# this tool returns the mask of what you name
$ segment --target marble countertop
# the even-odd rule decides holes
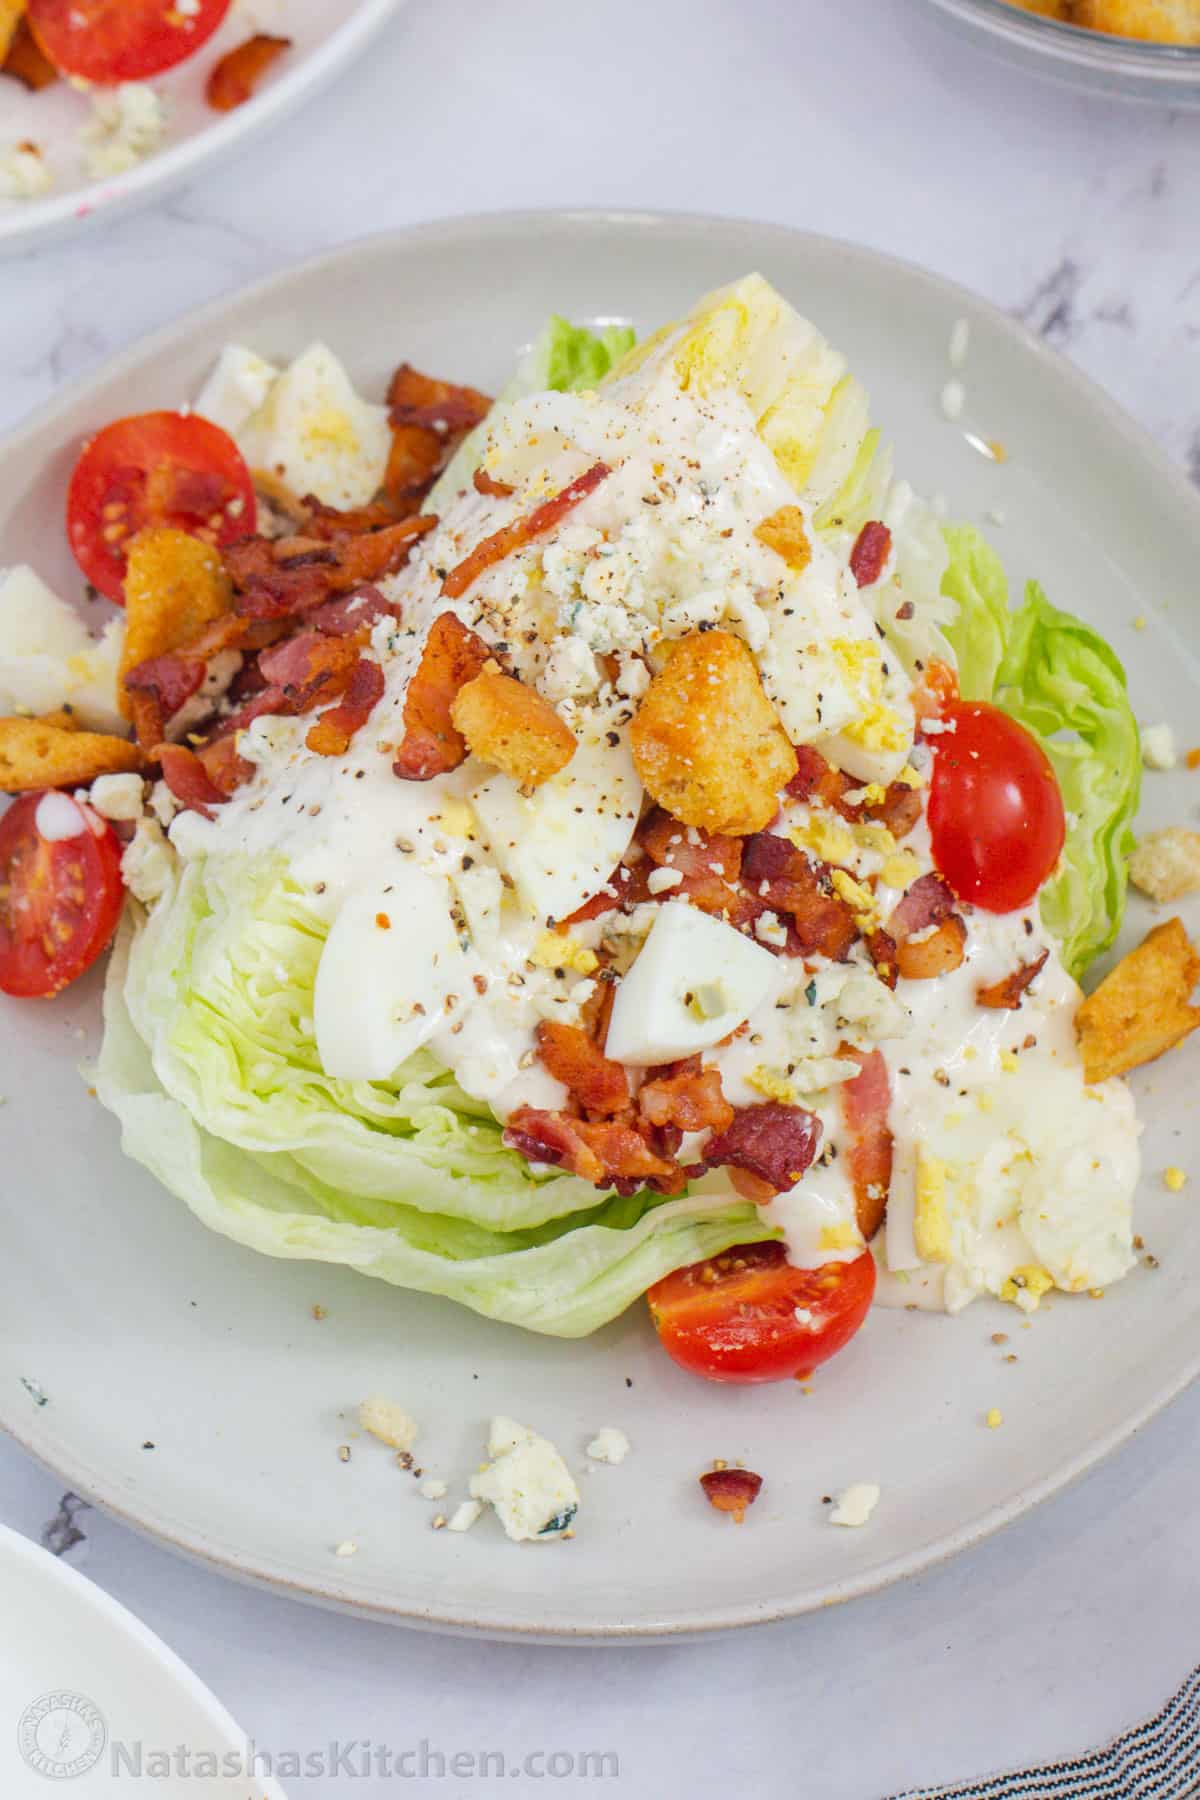
[[[739,212],[863,241],[954,277],[1012,311],[1096,377],[1200,482],[1200,115],[1153,111],[1036,82],[947,33],[918,0],[611,0],[601,9],[524,0],[493,8],[459,0],[414,0],[357,68],[254,152],[138,214],[37,254],[0,263],[0,428],[17,420],[59,386],[186,308],[339,240],[438,214],[522,206],[595,205]],[[957,1778],[1094,1744],[1157,1706],[1200,1655],[1200,1577],[1191,1525],[1200,1507],[1200,1393],[1192,1392],[1089,1479],[978,1550],[907,1585],[839,1612],[722,1641],[618,1652],[519,1647],[423,1637],[304,1609],[178,1561],[86,1508],[64,1533],[59,1485],[8,1444],[0,1444],[0,1519],[36,1537],[55,1519],[85,1571],[135,1610],[197,1669],[261,1745],[313,1749],[332,1735],[442,1748],[603,1748],[619,1755],[621,1794],[721,1793],[733,1780],[758,1792],[869,1800],[910,1784]],[[394,1779],[358,1777],[350,1791],[361,1800],[397,1791]],[[342,1786],[293,1780],[292,1800],[317,1800]]]

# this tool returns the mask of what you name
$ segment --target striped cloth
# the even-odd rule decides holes
[[[953,1786],[904,1790],[889,1800],[1192,1800],[1200,1795],[1200,1671],[1198,1667],[1157,1715],[1115,1738],[1106,1747],[1074,1759],[1037,1769],[1028,1769]]]

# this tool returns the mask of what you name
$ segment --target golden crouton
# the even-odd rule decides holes
[[[740,836],[763,830],[777,810],[779,793],[796,772],[797,758],[763,689],[751,653],[743,641],[730,633],[717,630],[686,636],[671,645],[664,668],[653,678],[631,727],[631,745],[637,770],[648,793],[680,822],[713,832]]]
[[[533,689],[492,667],[478,674],[458,691],[451,706],[451,720],[473,753],[501,770],[528,791],[538,787],[569,762],[577,748],[574,736],[549,703]]]
[[[778,554],[793,573],[801,573],[811,561],[811,549],[801,509],[795,505],[786,505],[771,514],[756,527],[754,535],[763,543]]]
[[[1070,15],[1074,24],[1115,35],[1167,44],[1198,46],[1200,42],[1200,0],[1075,0]]]
[[[1173,901],[1200,889],[1200,834],[1182,827],[1171,827],[1147,835],[1138,844],[1130,860],[1129,871],[1132,883],[1157,902]]]
[[[99,775],[140,770],[143,760],[137,746],[119,737],[83,731],[34,719],[0,718],[0,791],[12,792],[86,785]]]
[[[165,527],[143,531],[130,543],[124,587],[126,627],[120,670],[120,706],[126,717],[134,718],[133,697],[124,687],[124,676],[143,662],[187,645],[204,627],[230,610],[233,590],[216,549],[179,530]]]
[[[27,0],[0,0],[0,65],[4,61],[22,18],[27,9]]]
[[[1200,1023],[1200,1008],[1189,1005],[1190,996],[1200,977],[1200,960],[1178,917],[1156,926],[1136,949],[1128,953],[1077,1011],[1076,1026],[1083,1057],[1085,1080],[1094,1084],[1152,1061],[1188,1036]]]

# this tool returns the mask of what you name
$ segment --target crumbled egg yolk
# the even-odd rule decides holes
[[[901,851],[886,857],[880,872],[881,880],[886,886],[898,890],[905,890],[917,879],[921,872],[922,866],[918,858],[910,852]]]
[[[1001,1049],[998,1054],[999,1067],[1006,1073],[1016,1073],[1019,1067],[1019,1060],[1017,1054],[1012,1049]]]
[[[986,1424],[988,1428],[994,1430],[999,1428],[1003,1423],[1003,1415],[999,1408],[991,1408],[986,1415]]]
[[[909,735],[899,715],[884,703],[884,675],[881,655],[876,645],[868,639],[836,638],[830,646],[834,659],[848,686],[858,690],[863,708],[861,717],[845,727],[845,736],[869,749],[897,751],[907,747]]]
[[[835,891],[850,909],[860,930],[866,933],[872,932],[880,925],[881,915],[873,894],[858,882],[843,869],[836,868],[832,871],[831,880]]]
[[[910,765],[905,766],[896,777],[896,782],[912,789],[917,789],[924,785],[923,777]]]
[[[564,968],[583,975],[591,975],[599,965],[599,960],[595,953],[570,937],[564,937],[553,931],[547,931],[542,933],[530,951],[528,959],[535,967],[545,969]]]
[[[438,813],[432,815],[440,824],[446,834],[453,837],[473,838],[476,833],[475,818],[472,810],[466,802],[452,797],[448,797],[441,801]]]
[[[1169,1191],[1176,1192],[1181,1191],[1185,1184],[1187,1178],[1185,1172],[1177,1166],[1170,1166],[1164,1172],[1164,1182]]]
[[[352,424],[346,413],[335,407],[326,407],[315,412],[305,421],[304,435],[310,446],[321,444],[333,446],[352,456],[359,452],[359,441]]]
[[[856,1248],[862,1244],[862,1237],[856,1226],[847,1221],[823,1227],[820,1234],[819,1249],[830,1252]]]
[[[1018,1305],[1024,1310],[1032,1311],[1036,1309],[1043,1295],[1055,1287],[1054,1280],[1047,1270],[1035,1265],[1017,1267],[1003,1285],[999,1296],[1002,1300]]]
[[[928,1154],[923,1146],[919,1146],[917,1160],[916,1202],[914,1222],[914,1238],[918,1254],[925,1261],[949,1262],[951,1254],[946,1198],[947,1166],[943,1161]]]
[[[795,1103],[796,1091],[793,1085],[778,1072],[769,1068],[765,1065],[759,1065],[746,1076],[747,1085],[767,1098],[783,1104]]]
[[[844,863],[854,859],[855,839],[850,829],[839,820],[815,810],[807,825],[793,827],[786,835],[796,847],[811,852],[821,860],[830,863]]]

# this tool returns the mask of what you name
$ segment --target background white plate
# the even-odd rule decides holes
[[[0,155],[17,142],[28,138],[39,146],[55,174],[54,188],[36,201],[0,199],[0,251],[22,249],[74,232],[96,217],[107,217],[178,184],[287,114],[340,71],[394,12],[400,0],[351,0],[346,6],[330,0],[236,0],[219,31],[191,59],[149,82],[168,104],[169,120],[163,147],[121,176],[96,183],[85,176],[79,130],[93,114],[90,99],[63,81],[37,94],[28,93],[13,79],[0,80]],[[206,77],[218,58],[258,29],[289,37],[294,41],[253,98],[227,115],[212,111],[203,97]]]
[[[1166,1194],[1160,1169],[1196,1159],[1194,1047],[1138,1078],[1148,1166],[1137,1223],[1162,1266],[1139,1269],[1102,1301],[1053,1299],[1027,1330],[1015,1310],[982,1302],[958,1319],[876,1313],[852,1350],[819,1373],[809,1398],[793,1384],[740,1392],[691,1381],[659,1354],[642,1307],[579,1345],[535,1338],[339,1269],[264,1260],[208,1233],[117,1151],[115,1126],[83,1094],[74,1071],[94,1028],[95,984],[47,1008],[5,1003],[0,1153],[8,1182],[0,1273],[0,1422],[75,1488],[167,1542],[234,1573],[365,1614],[438,1627],[546,1637],[658,1636],[749,1623],[828,1605],[912,1573],[986,1534],[1079,1474],[1180,1389],[1200,1369],[1200,1218],[1191,1193]],[[0,450],[0,562],[28,557],[63,591],[78,591],[59,518],[78,438],[119,413],[191,398],[221,343],[234,336],[273,356],[292,354],[317,334],[339,349],[363,390],[378,394],[397,359],[494,389],[549,310],[656,325],[717,284],[757,265],[849,354],[911,481],[975,521],[1000,508],[1007,522],[991,529],[1016,583],[1035,573],[1057,601],[1094,619],[1126,659],[1142,717],[1195,718],[1200,507],[1190,489],[1135,427],[1079,375],[1003,315],[941,280],[859,248],[762,225],[700,218],[585,214],[514,215],[439,223],[347,248],[192,315],[55,402]],[[635,1445],[628,1463],[581,1476],[584,1499],[574,1542],[514,1548],[486,1518],[465,1538],[429,1531],[431,1508],[379,1444],[352,1436],[357,1400],[382,1389],[421,1420],[420,1461],[461,1494],[494,1409],[542,1428],[579,1467],[587,1438],[605,1423],[624,1427]],[[766,1477],[763,1494],[740,1531],[708,1509],[695,1478],[717,1456],[743,1460]],[[954,427],[939,410],[950,327],[962,315],[972,322],[965,419]],[[884,1499],[867,1530],[832,1529],[821,1496],[857,1478],[881,1481]],[[1159,824],[1193,816],[1200,775],[1149,776],[1145,817]],[[969,448],[963,429],[1003,441],[1010,459],[1000,466]],[[1126,936],[1144,931],[1150,910],[1133,902]],[[994,1405],[1006,1416],[999,1432],[982,1425]],[[360,1546],[352,1559],[332,1555],[346,1538]]]
[[[275,1780],[194,1773],[211,1766],[200,1758],[247,1760],[247,1738],[212,1694],[160,1639],[96,1585],[18,1533],[0,1525],[0,1589],[7,1628],[0,1636],[0,1787],[7,1800],[27,1800],[53,1791],[52,1780],[67,1780],[76,1800],[107,1800],[130,1791],[130,1764],[141,1744],[144,1778],[161,1793],[162,1780],[151,1781],[153,1751],[171,1757],[178,1746],[186,1746],[192,1763],[166,1791],[195,1796],[195,1800],[247,1800],[251,1786],[255,1800],[286,1800]],[[47,1761],[42,1768],[22,1754],[22,1739]],[[114,1774],[114,1746],[124,1750]],[[71,1774],[73,1760],[89,1765]]]

